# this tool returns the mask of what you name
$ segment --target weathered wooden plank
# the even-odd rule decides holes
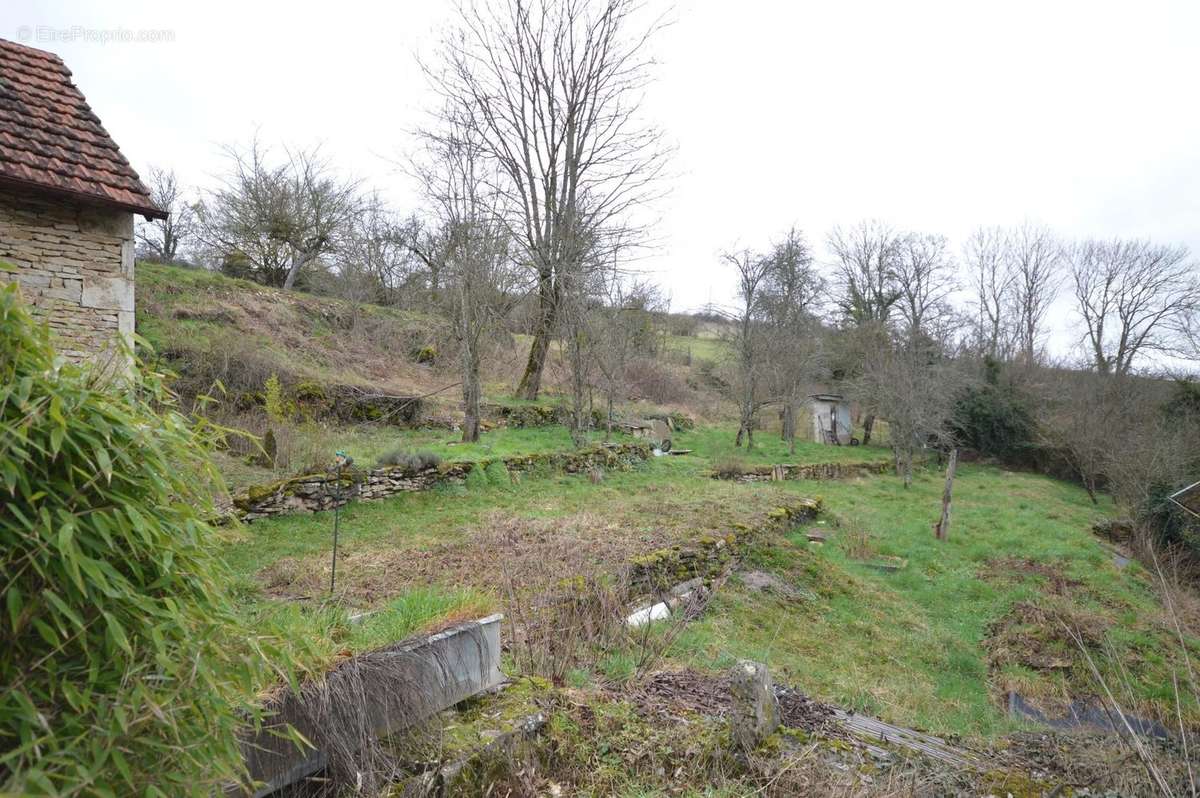
[[[878,741],[909,749],[950,765],[965,769],[982,769],[984,764],[978,756],[968,751],[950,745],[942,739],[913,730],[889,724],[880,720],[835,708],[834,715],[844,729],[863,740]]]

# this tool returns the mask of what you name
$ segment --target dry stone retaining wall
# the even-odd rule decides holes
[[[118,334],[131,336],[134,329],[134,254],[133,213],[50,198],[39,193],[0,190],[0,259],[16,267],[16,273],[0,271],[0,281],[16,281],[35,315],[47,321],[57,339],[58,352],[71,360],[87,360],[111,348]]]
[[[880,462],[763,465],[751,468],[735,476],[717,473],[713,478],[731,479],[741,482],[773,481],[781,478],[787,480],[832,480],[887,473],[893,470],[892,463]]]
[[[785,532],[798,524],[814,519],[822,510],[821,499],[805,500],[772,510],[764,523],[755,527],[737,523],[724,535],[706,535],[688,543],[658,550],[630,560],[630,581],[635,590],[655,592],[696,577],[709,578],[716,576],[758,536]]]
[[[232,502],[242,520],[249,521],[276,515],[320,511],[343,505],[353,500],[376,500],[403,493],[430,489],[440,484],[461,484],[473,469],[485,469],[494,462],[502,462],[509,473],[524,473],[540,468],[575,474],[595,468],[625,469],[650,457],[652,449],[645,443],[628,443],[574,451],[512,456],[498,461],[454,462],[417,470],[404,465],[344,472],[340,480],[336,474],[316,474],[296,477],[261,486],[253,486]]]

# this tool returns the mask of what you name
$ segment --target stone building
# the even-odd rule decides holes
[[[52,328],[60,353],[74,360],[92,359],[111,349],[117,335],[131,336],[134,326],[134,214],[150,219],[167,217],[151,200],[148,191],[89,107],[61,59],[53,54],[0,39],[0,260],[16,267],[15,272],[0,270],[0,280],[18,282],[23,296]]]

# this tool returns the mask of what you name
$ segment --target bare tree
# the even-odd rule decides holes
[[[462,440],[467,443],[480,440],[481,364],[486,338],[509,308],[513,297],[515,276],[509,235],[499,216],[496,197],[490,190],[489,163],[472,127],[447,114],[440,130],[423,132],[425,159],[414,164],[414,171],[420,177],[443,230],[438,239],[446,243],[438,249],[439,267],[453,296],[452,313],[461,366],[464,413]]]
[[[1028,364],[1036,363],[1040,356],[1046,314],[1057,295],[1061,284],[1060,269],[1063,256],[1063,247],[1049,229],[1027,221],[1009,232],[1007,249],[1013,284],[1012,290],[1018,355]]]
[[[605,400],[605,433],[607,441],[611,436],[615,400],[620,392],[627,388],[626,371],[634,356],[645,346],[647,316],[660,310],[663,304],[656,288],[649,283],[630,281],[615,268],[605,272],[606,284],[604,300],[594,314],[595,365],[599,373],[599,386]]]
[[[634,211],[655,196],[667,153],[659,131],[642,123],[640,101],[652,64],[645,49],[659,22],[634,30],[638,0],[486,0],[458,5],[458,21],[441,40],[439,66],[426,69],[447,110],[474,130],[486,156],[498,166],[495,188],[503,200],[504,217],[537,279],[538,313],[528,361],[517,391],[525,399],[538,396],[550,341],[554,335],[563,277],[584,269],[589,262],[608,262],[614,238],[626,247],[643,232]]]
[[[174,170],[165,170],[153,166],[149,169],[147,183],[152,203],[168,213],[167,218],[144,221],[139,224],[136,233],[136,238],[140,256],[168,263],[177,262],[187,250],[195,238],[197,222],[194,204],[189,202]]]
[[[820,328],[816,315],[825,283],[814,267],[812,252],[802,232],[793,227],[772,248],[766,259],[767,271],[761,291],[761,304],[772,340],[769,348],[774,366],[769,370],[774,393],[782,405],[781,437],[788,443],[790,453],[795,453],[797,409],[812,380],[820,359]]]
[[[931,447],[944,447],[950,445],[952,438],[949,421],[953,411],[954,396],[962,383],[962,376],[936,346],[926,342],[911,344],[905,342],[900,345],[876,347],[868,353],[863,376],[859,382],[859,392],[888,423],[892,449],[898,474],[902,476],[905,487],[911,486],[914,461],[918,452]]]
[[[1015,282],[1008,255],[1008,236],[1002,227],[980,227],[969,236],[963,247],[963,261],[969,277],[975,311],[976,341],[981,353],[996,359],[1005,360],[1012,356],[1015,334],[1011,312]]]
[[[597,285],[600,279],[598,271],[580,269],[563,275],[558,310],[562,338],[562,352],[566,361],[570,394],[571,423],[570,430],[573,444],[578,447],[585,444],[590,423],[589,396],[597,363],[598,319],[595,312]]]
[[[900,251],[901,237],[887,225],[875,220],[861,222],[847,231],[837,226],[828,235],[827,244],[834,255],[839,293],[835,299],[837,310],[848,323],[855,326],[870,322],[889,322],[895,306],[902,294],[896,283],[896,269]]]
[[[409,293],[418,271],[417,260],[409,245],[411,225],[418,223],[416,215],[403,220],[397,217],[377,195],[364,199],[364,207],[350,225],[334,257],[338,274],[345,276],[358,275],[362,294],[371,296],[371,301],[389,305],[414,305],[427,297],[422,290],[421,297],[410,297]]]
[[[739,424],[735,445],[740,447],[744,440],[748,448],[753,448],[753,432],[759,410],[771,401],[766,390],[768,375],[767,351],[770,341],[764,318],[764,291],[771,268],[770,260],[751,250],[745,249],[728,251],[721,255],[722,262],[734,270],[738,279],[736,292],[740,304],[736,312],[727,315],[733,322],[731,338],[734,366],[733,392],[739,411]]]
[[[828,236],[827,245],[834,255],[838,292],[833,303],[848,333],[845,337],[851,351],[864,344],[871,345],[877,338],[886,338],[895,307],[903,295],[896,282],[896,270],[900,252],[901,237],[888,226],[876,220],[866,220],[847,230],[835,226]],[[863,445],[869,445],[876,415],[868,401],[864,420]],[[864,357],[870,350],[861,353]]]
[[[208,195],[198,208],[201,236],[205,244],[223,258],[233,255],[247,263],[249,271],[264,283],[291,289],[305,267],[335,251],[363,206],[357,181],[340,178],[318,149],[289,151],[277,161],[255,137],[246,148],[226,147],[229,169],[220,188]]]
[[[953,313],[948,301],[957,284],[955,273],[956,265],[949,251],[949,243],[946,237],[932,234],[908,233],[899,239],[894,268],[894,280],[900,296],[897,303],[900,315],[906,325],[905,334],[910,339],[930,334],[943,318]]]
[[[1181,327],[1200,305],[1200,281],[1195,264],[1184,246],[1157,245],[1145,240],[1115,240],[1109,241],[1088,240],[1077,245],[1070,250],[1070,268],[1078,312],[1083,322],[1084,338],[1093,365],[1099,374],[1127,375],[1141,356],[1152,353],[1178,353],[1183,342],[1179,337]]]

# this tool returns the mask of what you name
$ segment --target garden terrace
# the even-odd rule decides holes
[[[1149,576],[1135,563],[1122,568],[1089,528],[1108,511],[1092,505],[1081,489],[1045,478],[981,465],[962,465],[956,494],[954,532],[942,543],[932,537],[943,479],[936,471],[921,471],[908,491],[893,475],[862,476],[842,481],[794,480],[745,484],[708,478],[710,459],[700,430],[695,456],[654,458],[628,472],[609,472],[598,485],[582,476],[532,474],[518,485],[483,474],[459,484],[343,508],[336,604],[356,610],[379,609],[382,624],[390,606],[415,593],[458,597],[444,606],[501,606],[505,571],[533,562],[564,576],[579,563],[602,563],[613,569],[704,546],[740,529],[762,524],[774,508],[819,496],[829,515],[813,524],[826,544],[809,543],[807,529],[767,535],[747,549],[747,566],[770,574],[794,590],[790,597],[754,589],[734,575],[718,593],[708,612],[682,635],[667,657],[679,664],[719,673],[740,656],[765,660],[780,677],[822,699],[935,733],[994,737],[1020,727],[1005,714],[1005,695],[1013,689],[1053,711],[1057,695],[1095,692],[1078,655],[1070,655],[1070,667],[1042,669],[995,654],[1004,618],[1023,601],[1038,601],[1058,578],[1000,563],[1014,551],[1080,585],[1058,600],[1069,617],[1100,622],[1112,651],[1126,659],[1139,713],[1165,718],[1171,708],[1170,673],[1178,662],[1165,631],[1162,609]],[[226,552],[243,581],[248,610],[264,618],[283,612],[293,624],[321,626],[320,597],[328,592],[330,514],[265,519],[234,535]],[[598,672],[604,678],[621,678],[625,656],[616,651]],[[907,565],[894,573],[870,565],[881,558],[901,558]],[[1020,633],[1056,637],[1049,617],[1035,629]],[[822,457],[837,449],[813,445]],[[1193,723],[1199,711],[1184,707]]]

